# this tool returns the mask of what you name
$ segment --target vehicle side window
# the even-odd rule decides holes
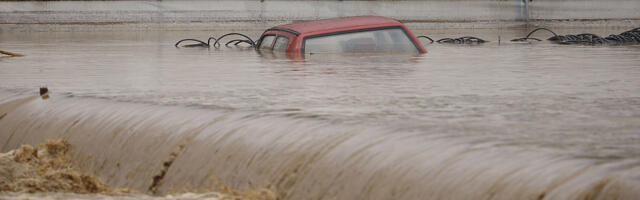
[[[288,38],[284,36],[278,36],[276,40],[273,49],[275,51],[286,51],[289,43],[289,38]]]
[[[270,49],[271,47],[271,45],[275,37],[276,36],[270,35],[266,35],[268,36],[264,36],[262,39],[259,49]]]

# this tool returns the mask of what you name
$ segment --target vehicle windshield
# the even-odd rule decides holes
[[[404,31],[400,28],[394,28],[390,29],[383,29],[327,35],[323,36],[313,36],[305,39],[305,43],[304,50],[306,54],[313,53],[418,53],[419,51]]]

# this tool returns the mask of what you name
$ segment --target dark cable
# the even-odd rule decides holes
[[[244,37],[247,39],[247,44],[248,42],[251,46],[255,46],[255,42],[249,37],[243,34],[239,33],[229,33],[224,35],[223,35],[216,40],[213,45],[216,49],[217,48],[221,45],[219,42],[222,38],[233,35],[236,35]]]
[[[430,42],[430,43],[434,43],[434,40],[427,36],[422,35],[420,36],[415,37],[419,39],[420,38],[425,38],[431,41]]]
[[[206,43],[200,40],[194,39],[183,39],[179,41],[173,46],[178,47],[179,44],[185,41],[192,41],[199,42],[196,44],[190,44],[182,46],[184,47],[209,47],[209,41]]]
[[[556,37],[559,36],[556,33],[549,29],[542,27],[543,28],[539,28],[535,29],[529,33],[526,37],[522,38],[518,38],[510,40],[513,42],[521,42],[529,40],[532,40],[541,41],[540,39],[536,38],[531,38],[530,36],[534,33],[540,30],[545,30],[551,33]]]
[[[212,46],[216,48],[219,48],[221,44],[219,42],[222,38],[233,35],[238,35],[243,37],[247,39],[235,39],[230,41],[225,44],[225,46],[229,47],[229,44],[235,42],[234,45],[238,45],[242,43],[246,43],[251,46],[249,47],[254,47],[256,43],[255,41],[254,41],[249,37],[243,34],[239,33],[229,33],[224,35],[218,38],[212,37],[208,38],[207,42],[195,39],[183,39],[178,41],[174,46],[177,47],[183,42],[189,41],[196,42],[196,44],[189,44],[181,46],[183,47],[205,47],[209,48]],[[210,42],[213,40],[213,43]]]
[[[233,40],[231,40],[226,43],[225,46],[228,47],[229,47],[229,44],[234,43],[235,46],[237,46],[242,43],[246,43],[253,46],[251,42],[252,41],[247,40],[237,39]]]

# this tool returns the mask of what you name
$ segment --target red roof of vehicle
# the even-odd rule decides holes
[[[379,27],[402,26],[402,24],[396,20],[384,17],[374,16],[357,16],[355,17],[334,18],[330,19],[320,20],[282,25],[277,26],[273,28],[282,28],[292,30],[297,32],[303,35],[310,35],[344,31],[355,30],[365,28]]]

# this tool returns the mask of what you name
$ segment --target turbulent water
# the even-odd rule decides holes
[[[56,140],[48,140],[44,143],[36,147],[29,145],[23,145],[19,148],[5,153],[0,153],[0,198],[5,199],[120,199],[207,199],[211,200],[226,199],[244,199],[267,200],[275,199],[274,194],[267,190],[260,190],[240,191],[232,189],[220,184],[216,192],[183,192],[162,196],[150,196],[135,190],[110,188],[99,178],[91,174],[81,172],[70,158],[75,148],[63,139]]]
[[[182,191],[210,191],[218,182],[237,189],[268,189],[284,199],[639,199],[640,192],[640,46],[604,46],[558,45],[549,43],[515,44],[507,40],[526,35],[526,30],[460,30],[438,31],[414,30],[415,34],[426,34],[435,38],[472,35],[493,41],[482,46],[426,44],[429,54],[398,56],[357,56],[315,55],[301,60],[289,59],[285,56],[240,48],[221,49],[175,48],[172,43],[186,37],[207,38],[209,32],[0,33],[0,48],[26,55],[26,57],[0,57],[0,151],[5,152],[25,144],[37,144],[48,138],[64,138],[78,149],[73,159],[84,170],[100,177],[110,186],[160,194]],[[563,34],[588,31],[600,34],[623,32],[617,30],[558,30]],[[48,100],[37,97],[37,88],[46,85],[52,92]]]

